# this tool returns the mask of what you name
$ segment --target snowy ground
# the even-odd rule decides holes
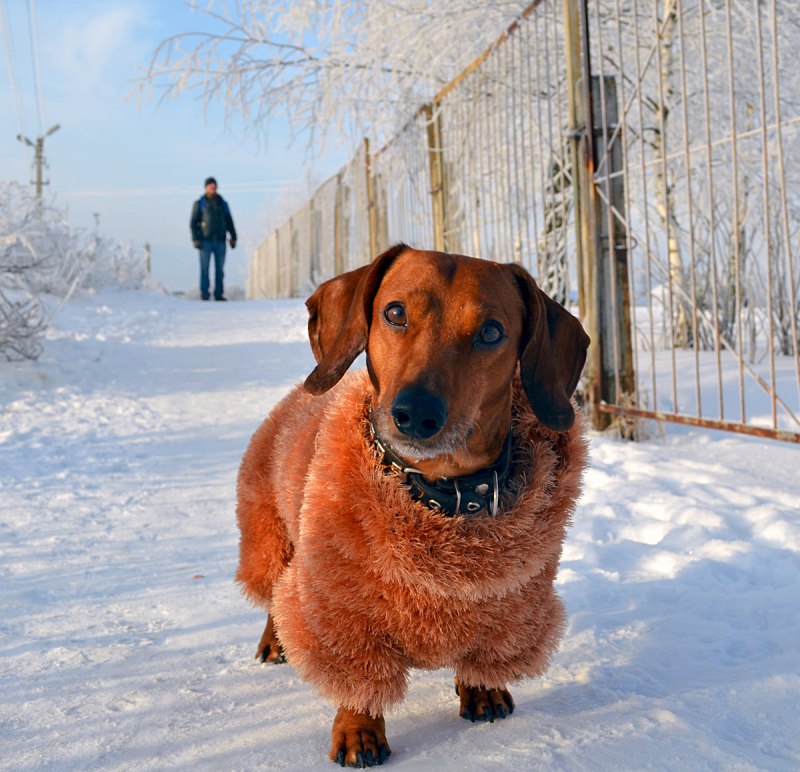
[[[325,760],[333,711],[286,667],[262,666],[251,659],[264,619],[246,604],[232,581],[237,555],[234,494],[236,467],[250,435],[272,404],[311,368],[303,305],[297,301],[205,304],[146,294],[107,292],[66,306],[38,364],[0,365],[0,728],[2,769],[225,770],[335,768]],[[559,585],[570,616],[569,630],[548,675],[515,688],[516,714],[491,726],[460,721],[449,672],[416,673],[406,702],[388,719],[392,769],[797,769],[800,764],[800,602],[800,448],[718,434],[654,432],[654,440],[634,446],[595,436],[586,490],[565,549]]]

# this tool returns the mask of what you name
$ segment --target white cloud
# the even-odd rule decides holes
[[[143,54],[149,47],[140,34],[142,30],[149,22],[145,7],[127,4],[94,8],[85,5],[78,14],[73,13],[59,29],[51,29],[48,48],[49,70],[56,75],[62,89],[67,92],[79,93],[112,91],[119,92],[118,88],[108,87],[130,79],[134,65],[141,63]],[[110,72],[119,73],[122,77],[108,78]]]

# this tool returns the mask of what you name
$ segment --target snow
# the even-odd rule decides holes
[[[238,537],[234,515],[235,474],[248,438],[272,405],[312,368],[302,302],[197,303],[154,294],[107,290],[66,304],[38,363],[0,364],[0,643],[2,770],[163,770],[334,769],[326,757],[333,709],[297,678],[290,666],[262,666],[252,658],[265,618],[245,602],[234,583]],[[406,702],[386,719],[394,769],[796,769],[800,764],[800,603],[800,448],[723,434],[682,430],[633,445],[594,435],[586,488],[566,544],[558,583],[569,612],[569,629],[546,677],[512,688],[518,710],[495,725],[472,725],[458,718],[450,672],[415,672]]]

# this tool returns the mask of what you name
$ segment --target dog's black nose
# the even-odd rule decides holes
[[[401,390],[397,395],[392,406],[391,412],[395,425],[400,432],[411,437],[421,439],[428,439],[440,431],[443,427],[447,418],[447,405],[441,398],[424,389],[415,387],[410,387]]]

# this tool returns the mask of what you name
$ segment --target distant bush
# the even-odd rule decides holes
[[[38,201],[29,186],[0,182],[0,355],[8,360],[36,359],[42,351],[41,341],[49,323],[47,310],[41,298],[45,294],[67,299],[79,288],[97,289],[108,286],[135,288],[156,287],[146,272],[144,254],[130,246],[84,229],[70,227],[65,211],[51,202]]]

